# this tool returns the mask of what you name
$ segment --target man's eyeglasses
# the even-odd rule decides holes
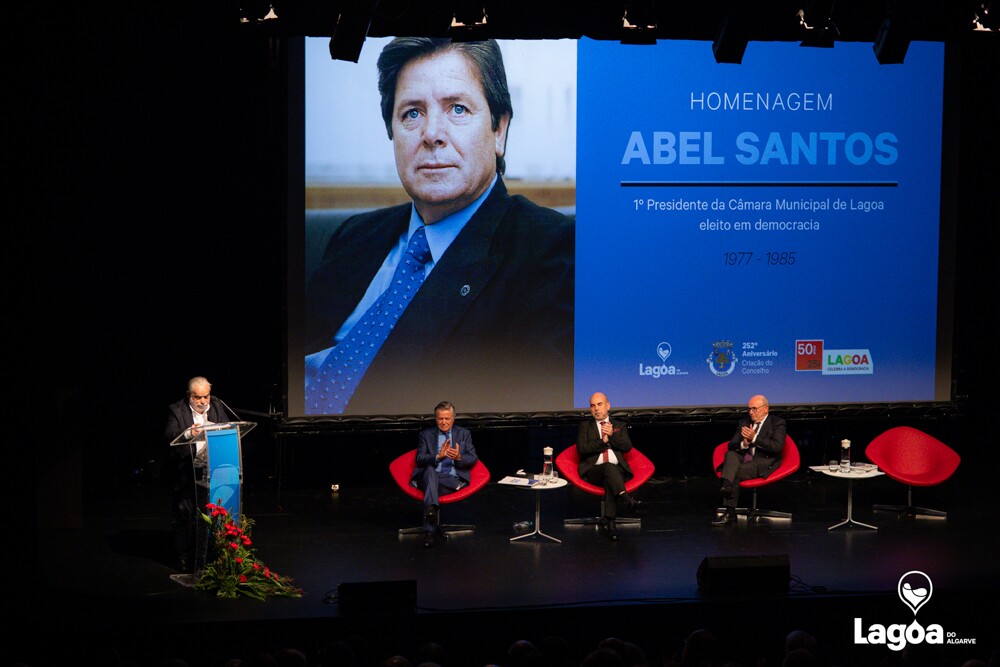
[[[749,413],[754,413],[761,409],[765,407],[766,406],[752,406],[747,408]]]

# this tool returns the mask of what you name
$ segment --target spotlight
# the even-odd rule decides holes
[[[242,0],[240,3],[240,23],[249,23],[258,24],[267,19],[272,18],[273,8],[271,4],[266,0]]]
[[[337,16],[329,46],[331,58],[335,60],[351,61],[357,63],[371,22],[374,17],[378,4],[378,0],[363,0],[349,4],[343,8]]]
[[[726,11],[718,33],[713,43],[713,53],[717,63],[724,63],[741,64],[749,39],[749,30],[747,26],[746,16],[739,11],[740,6],[738,1]]]
[[[481,1],[472,0],[472,2],[458,2],[449,30],[449,35],[453,41],[480,41],[488,38],[487,29],[488,19],[485,8]]]
[[[892,0],[880,25],[873,47],[874,52],[879,63],[883,65],[890,64],[902,64],[910,43],[910,39],[906,16],[899,1],[894,8]]]
[[[807,47],[832,48],[836,39],[840,34],[832,18],[834,0],[820,0],[811,3],[805,8],[798,10],[797,15],[803,32],[803,36],[800,46]]]
[[[622,44],[649,45],[656,45],[656,36],[657,24],[652,0],[627,0],[625,11],[622,18]]]
[[[992,1],[981,2],[974,13],[973,26],[973,30],[978,31],[996,31],[1000,25],[1000,21],[998,21],[996,13],[992,11]]]

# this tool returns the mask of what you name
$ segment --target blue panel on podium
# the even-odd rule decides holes
[[[241,510],[241,463],[239,430],[234,427],[208,431],[207,436],[209,471],[209,501],[226,509],[238,523]]]

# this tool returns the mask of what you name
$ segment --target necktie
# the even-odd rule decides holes
[[[602,453],[602,463],[606,463],[609,462],[609,458],[608,449],[604,449]],[[606,420],[601,422],[601,426],[602,426],[608,422]],[[602,433],[602,441],[603,439],[603,431]]]
[[[425,226],[421,226],[414,232],[392,278],[390,285],[371,306],[345,337],[328,355],[315,379],[306,387],[305,404],[311,413],[342,413],[362,378],[378,351],[424,281],[426,264],[431,260],[431,254],[426,238]]]
[[[753,458],[753,451],[754,449],[752,441],[750,445],[745,452],[743,460],[745,462],[750,462]],[[751,425],[755,434],[757,433],[759,429],[760,423],[756,422]]]
[[[441,460],[440,474],[448,475],[452,475],[453,465],[453,459],[446,457]],[[445,436],[446,440],[450,440],[450,434]],[[449,441],[449,446],[451,444]]]

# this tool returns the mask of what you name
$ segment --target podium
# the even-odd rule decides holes
[[[192,456],[194,485],[196,494],[196,511],[204,513],[206,504],[210,502],[223,507],[237,523],[240,519],[242,499],[242,438],[257,425],[253,422],[236,421],[207,424],[200,427],[200,432],[196,437],[183,432],[170,442],[170,446],[188,446],[194,448],[194,454],[200,443],[204,442],[204,456]],[[184,585],[194,585],[206,567],[209,544],[212,537],[208,525],[199,521],[196,535],[193,574],[177,574],[170,577]]]

